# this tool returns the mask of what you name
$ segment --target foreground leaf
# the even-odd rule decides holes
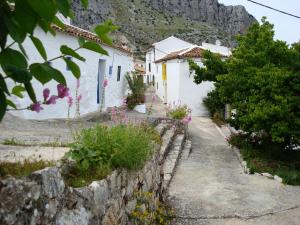
[[[83,48],[99,53],[104,55],[108,55],[108,52],[104,49],[98,44],[94,42],[86,42],[82,45],[82,49]]]
[[[82,61],[85,61],[85,58],[79,55],[77,52],[65,45],[62,45],[60,48],[61,53],[67,55],[71,56],[78,59]]]
[[[0,120],[1,122],[5,114],[7,107],[6,97],[2,89],[0,89]]]
[[[64,57],[65,63],[66,61],[67,66],[71,71],[72,72],[76,79],[79,79],[81,74],[79,66],[75,63],[69,59],[65,58]]]
[[[22,86],[18,85],[19,86],[16,86],[13,88],[11,93],[21,98],[23,98],[24,97],[22,93],[23,92],[27,90]]]
[[[36,48],[40,54],[43,58],[45,60],[47,60],[47,54],[42,42],[37,38],[33,36],[30,36],[31,39]]]

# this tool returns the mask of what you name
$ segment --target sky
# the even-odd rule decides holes
[[[271,23],[274,24],[275,34],[275,39],[277,39],[285,41],[289,44],[296,42],[300,40],[300,19],[295,18],[263,7],[247,1],[248,0],[219,0],[219,2],[228,5],[243,5],[247,10],[251,14],[258,20],[260,21],[263,16],[266,16]],[[300,0],[255,0],[255,1],[272,7],[295,15],[300,16]]]

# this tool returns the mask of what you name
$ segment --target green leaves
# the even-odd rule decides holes
[[[33,0],[27,0],[32,9],[42,18],[48,22],[51,22],[53,19],[56,13],[56,9],[57,11],[55,4],[53,0],[37,0],[39,1]]]
[[[29,82],[24,84],[25,86],[25,88],[29,96],[32,101],[33,102],[37,102],[36,96],[33,88],[31,83]]]
[[[2,120],[5,114],[7,106],[6,97],[2,89],[0,89],[0,121]]]
[[[79,79],[81,74],[79,66],[75,63],[69,59],[68,58],[64,58],[65,63],[66,61],[67,66],[71,71],[77,80],[78,79]]]
[[[98,44],[94,42],[86,42],[82,45],[82,49],[83,48],[99,53],[104,55],[108,55],[108,52],[104,49]]]
[[[23,92],[27,90],[22,86],[18,85],[16,86],[12,89],[11,93],[21,98],[23,98],[24,97],[22,93]]]
[[[0,63],[4,71],[11,67],[14,67],[22,69],[26,69],[28,64],[27,65],[27,61],[23,54],[16,50],[9,48],[6,49],[0,53]]]
[[[61,53],[67,55],[71,56],[78,59],[82,61],[85,61],[85,59],[72,49],[65,45],[62,45],[60,49]]]
[[[102,24],[96,26],[94,30],[98,37],[105,43],[109,45],[112,45],[113,43],[111,39],[109,38],[108,33],[110,32],[118,29],[118,27],[113,25],[112,21],[110,19]]]
[[[30,71],[37,80],[43,84],[45,84],[49,82],[49,81],[53,79],[57,81],[59,83],[66,85],[66,81],[64,77],[60,71],[54,68],[47,64],[33,63],[35,64],[30,65]]]
[[[47,60],[47,55],[44,47],[41,41],[37,38],[33,36],[30,36],[31,39],[36,48],[40,54],[43,58],[45,60]]]
[[[56,0],[57,7],[60,12],[66,17],[68,17],[70,14],[70,4],[69,0]]]

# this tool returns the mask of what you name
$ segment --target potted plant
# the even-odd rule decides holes
[[[130,72],[132,73],[127,73],[125,76],[126,79],[130,90],[130,94],[127,97],[127,105],[129,109],[132,109],[138,112],[142,113],[146,113],[145,96],[146,87],[143,82],[143,77],[139,75],[135,72]]]

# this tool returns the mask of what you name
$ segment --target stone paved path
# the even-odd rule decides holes
[[[205,224],[212,225],[216,224],[241,225],[293,225],[300,224],[300,187],[294,186],[284,185],[276,181],[261,176],[244,174],[236,155],[226,142],[223,135],[209,118],[194,118],[190,126],[190,132],[192,139],[192,152],[188,159],[181,161],[178,167],[169,189],[170,203],[176,209],[179,219],[173,224],[192,225],[200,225]]]

